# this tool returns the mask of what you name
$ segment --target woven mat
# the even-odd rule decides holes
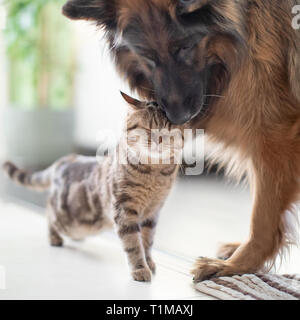
[[[211,280],[202,282],[195,285],[196,289],[202,293],[212,296],[220,300],[300,300],[300,275],[285,275],[261,274],[252,275],[248,275],[216,278]]]

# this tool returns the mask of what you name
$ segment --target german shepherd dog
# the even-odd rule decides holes
[[[196,282],[214,277],[257,272],[272,264],[277,256],[295,240],[291,218],[296,216],[295,205],[299,200],[300,156],[300,33],[292,27],[292,9],[300,0],[69,0],[63,8],[63,14],[72,19],[84,19],[92,21],[105,30],[112,54],[118,70],[129,82],[130,86],[144,98],[157,101],[173,124],[188,123],[191,128],[205,128],[208,139],[218,145],[219,151],[213,159],[222,164],[229,164],[227,171],[241,177],[246,176],[249,181],[254,201],[250,233],[248,241],[242,244],[228,244],[222,247],[217,259],[199,258],[192,272]]]

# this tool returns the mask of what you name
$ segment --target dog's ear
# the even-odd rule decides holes
[[[62,12],[65,16],[71,19],[76,20],[88,20],[95,21],[99,25],[103,26],[106,30],[115,30],[117,26],[117,0],[69,0],[63,7]]]
[[[143,103],[140,101],[129,96],[121,91],[120,92],[123,98],[129,105],[130,106],[135,110],[139,110],[143,108]]]

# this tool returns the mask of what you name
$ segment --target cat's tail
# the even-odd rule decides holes
[[[33,173],[20,169],[14,164],[11,162],[5,162],[3,165],[3,169],[7,176],[17,184],[30,189],[41,192],[46,191],[50,188],[51,184],[51,175],[52,169],[51,167],[43,171]]]

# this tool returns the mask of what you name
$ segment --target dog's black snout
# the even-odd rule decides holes
[[[194,105],[195,98],[193,96],[189,96],[185,98],[183,102],[183,105],[187,107],[188,108],[189,108]]]
[[[188,112],[168,112],[167,110],[166,114],[169,121],[175,125],[181,125],[187,122],[191,119],[192,115]]]
[[[196,112],[195,107],[196,109],[196,102],[195,104],[196,99],[197,98],[192,95],[190,95],[186,97],[187,98],[174,100],[175,99],[170,99],[170,102],[167,98],[163,97],[159,99],[159,103],[160,107],[162,110],[166,115],[170,122],[177,125],[183,124],[187,122],[194,116]]]

